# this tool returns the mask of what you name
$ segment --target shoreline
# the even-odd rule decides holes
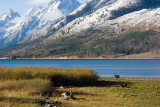
[[[150,76],[150,75],[146,77],[143,77],[143,74],[142,76],[138,76],[136,77],[135,75],[135,77],[132,75],[127,76],[129,77],[125,76],[122,75],[120,78],[121,79],[125,79],[134,80],[132,79],[137,80],[144,80],[142,79],[149,80],[160,80],[160,76],[154,75],[155,76]],[[114,79],[114,76],[112,75],[101,75],[98,77],[103,78]],[[132,60],[160,60],[158,59],[129,59]],[[54,59],[57,60],[75,60],[73,59]],[[14,60],[12,61],[17,60],[18,61],[19,60],[20,62],[21,59],[8,59],[9,60]],[[91,59],[74,59],[77,60],[93,60]],[[34,59],[37,60],[37,61],[40,60],[47,60],[49,59]],[[35,60],[33,59],[23,59],[21,60],[32,60],[30,61]],[[2,59],[0,58],[1,61],[6,60],[8,60],[6,59]],[[109,59],[99,59],[102,60],[111,60]],[[120,59],[110,59],[113,60],[122,60]],[[121,59],[124,60],[130,60],[128,59]],[[100,60],[98,59],[92,59],[95,60]],[[8,68],[7,66],[6,68]],[[14,66],[13,68],[15,68]]]
[[[122,80],[120,79],[125,80],[123,79],[128,80],[160,80],[160,77],[121,77],[118,79],[116,80]],[[102,76],[102,77],[100,75],[100,78],[104,79],[102,78],[108,79],[116,79],[113,77]]]
[[[61,59],[59,60],[63,59],[67,59],[65,60],[69,59],[70,61],[70,59],[79,60],[87,60],[85,59],[89,60],[93,60],[91,59],[95,60],[98,59],[103,60],[112,59],[110,60],[114,59],[112,60],[117,59],[128,60],[126,59],[132,60],[137,59],[142,60],[140,59],[145,60],[156,59],[160,59],[160,58],[21,58],[14,59],[4,58],[0,58],[0,59],[4,59],[8,60],[6,59],[11,60],[19,60],[23,59],[21,60],[25,59],[29,59],[32,60],[30,59],[34,60],[35,59],[35,60],[40,59],[45,59],[43,60],[47,59],[45,60],[52,59]]]
[[[145,52],[147,53],[133,54],[127,55],[119,54],[115,55],[117,54],[113,55],[107,55],[95,57],[96,56],[85,56],[81,57],[75,56],[57,56],[59,55],[55,56],[42,57],[40,58],[41,57],[37,58],[34,57],[30,58],[16,58],[19,59],[160,59],[160,51],[159,53]],[[10,58],[6,56],[4,57],[0,57],[0,59],[8,59]]]

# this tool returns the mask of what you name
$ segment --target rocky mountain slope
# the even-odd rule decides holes
[[[88,29],[88,28],[98,26],[96,25],[100,24],[100,19],[102,23],[106,20],[109,20],[110,17],[112,17],[111,12],[115,10],[116,9],[118,10],[122,8],[122,7],[126,7],[130,8],[134,7],[134,8],[138,5],[139,1],[137,0],[134,1],[130,0],[126,1],[128,2],[123,2],[123,0],[87,0],[89,1],[83,4],[78,8],[74,11],[62,19],[58,21],[56,22],[58,23],[53,23],[47,26],[43,29],[42,29],[31,36],[30,37],[29,39],[32,40],[33,38],[33,40],[42,36],[46,36],[47,35],[51,32],[53,34],[58,31],[60,31],[60,34],[63,29],[63,33],[65,30],[69,31],[68,30],[72,32],[69,35],[74,33],[75,32],[79,32],[83,30]],[[68,32],[66,33],[68,34]],[[46,31],[48,32],[45,32]]]
[[[69,56],[73,55],[83,57],[87,55],[96,57],[108,54],[133,54],[154,51],[158,50],[160,48],[159,43],[160,37],[159,39],[160,23],[160,1],[158,0],[97,0],[87,0],[89,1],[83,4],[75,10],[64,17],[59,19],[53,23],[49,24],[35,33],[34,33],[18,44],[12,47],[6,49],[0,50],[4,54],[0,54],[3,56],[7,54],[10,55],[18,55],[24,57],[33,57],[33,56],[37,57],[58,56]]]
[[[89,28],[97,27],[105,25],[106,26],[110,27],[110,25],[117,25],[114,23],[118,23],[117,26],[114,26],[114,29],[111,29],[112,33],[116,28],[119,28],[119,24],[122,24],[122,21],[126,21],[130,19],[136,18],[135,20],[138,20],[135,16],[138,14],[139,18],[142,19],[139,23],[143,22],[145,20],[143,16],[151,13],[155,19],[154,14],[157,14],[158,10],[156,12],[156,10],[152,12],[152,10],[157,9],[160,5],[160,1],[158,0],[152,0],[154,1],[146,0],[100,0],[89,0],[89,1],[83,4],[78,8],[74,11],[62,19],[45,27],[39,31],[33,34],[27,39],[25,40],[32,40],[39,39],[39,38],[54,34],[55,38],[63,36],[69,36],[77,33],[78,32],[85,30]],[[126,16],[129,19],[125,19],[125,17],[120,18],[121,22],[115,22],[115,19],[127,14],[131,14]],[[136,11],[140,11],[137,13],[135,13],[133,14],[131,13]],[[151,19],[150,15],[149,16],[145,18]],[[143,12],[144,10],[145,12],[145,13]],[[133,25],[131,24],[130,24],[131,26]]]
[[[13,19],[17,18],[21,16],[16,12],[14,12],[12,11],[14,10],[10,9],[0,17],[0,39],[4,37],[2,36],[7,32],[6,29],[7,29],[11,26],[16,25],[10,21],[15,20]]]
[[[4,29],[5,31],[6,32],[1,32],[0,39],[0,48],[4,48],[5,47],[10,46],[17,43],[21,41],[31,34],[42,28],[47,25],[51,23],[55,23],[53,22],[57,20],[57,19],[62,17],[76,9],[80,4],[77,0],[51,0],[48,4],[43,7],[37,7],[30,9],[24,16],[17,18],[13,19],[15,20],[10,21],[9,16],[6,20],[11,22],[9,23],[13,23],[13,25],[9,25],[8,28]],[[2,16],[2,21],[3,19],[6,16]],[[1,25],[1,21],[0,23]]]
[[[19,13],[15,12],[14,13],[12,9],[10,9],[0,17],[0,27],[5,27],[10,25],[6,23],[8,23],[12,20],[18,17],[20,17]]]

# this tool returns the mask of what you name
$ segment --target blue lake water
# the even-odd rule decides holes
[[[98,75],[102,76],[106,76],[111,77],[115,74],[118,74],[123,77],[160,77],[160,59],[18,59],[16,60],[0,60],[0,67],[6,67],[10,68],[17,67],[48,67],[67,68],[78,68],[76,67],[84,68],[88,68],[93,70],[98,73]]]

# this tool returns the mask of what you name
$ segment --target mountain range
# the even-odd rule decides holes
[[[0,18],[0,29],[2,29],[0,32],[0,47],[1,57],[16,56],[24,58],[43,57],[63,57],[78,56],[79,58],[83,58],[87,56],[96,57],[110,55],[126,55],[143,53],[148,52],[154,52],[160,49],[159,39],[160,33],[159,34],[160,26],[160,0],[94,0],[89,0],[85,3],[81,4],[75,0],[51,0],[46,6],[42,7],[33,8],[28,11],[24,16],[20,17],[20,15],[10,10]]]
[[[0,20],[4,21],[2,23],[2,24],[0,22],[0,25],[6,25],[7,24],[9,25],[5,28],[2,26],[0,26],[0,29],[4,29],[1,34],[0,37],[0,48],[4,48],[5,47],[10,46],[17,43],[21,41],[31,34],[39,30],[45,26],[51,23],[53,23],[59,18],[60,18],[76,9],[80,4],[77,0],[51,0],[48,4],[42,7],[36,7],[29,9],[27,13],[23,16],[21,18],[17,12],[15,14],[11,9],[5,14],[1,16]]]

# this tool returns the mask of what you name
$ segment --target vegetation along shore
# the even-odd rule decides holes
[[[0,107],[42,107],[47,105],[50,107],[55,106],[62,107],[66,106],[73,107],[116,107],[120,106],[129,107],[127,106],[133,107],[137,106],[144,107],[158,107],[160,104],[160,79],[136,78],[114,78],[100,77],[93,71],[89,69],[76,68],[72,69],[56,68],[33,68],[25,67],[23,68],[0,68]],[[73,95],[65,99],[62,95],[62,93],[67,95],[68,92]]]

